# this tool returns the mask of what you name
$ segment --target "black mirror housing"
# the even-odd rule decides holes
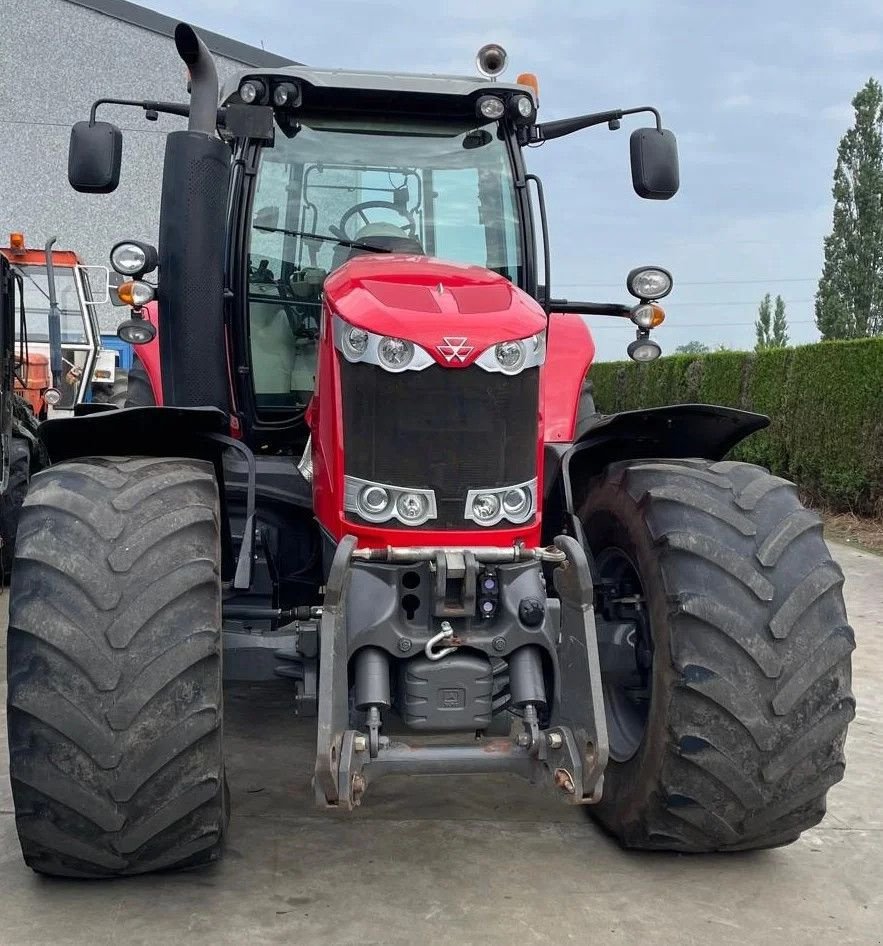
[[[119,128],[107,122],[82,122],[75,123],[71,130],[68,166],[68,179],[74,190],[83,193],[107,194],[115,191],[119,183],[122,155],[122,134]]]
[[[670,130],[653,128],[637,128],[631,135],[630,140],[631,166],[633,187],[638,196],[645,199],[664,200],[669,199],[676,194],[679,188],[679,164],[676,137]]]

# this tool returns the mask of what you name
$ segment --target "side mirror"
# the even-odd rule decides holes
[[[77,192],[105,194],[113,192],[119,184],[122,154],[122,134],[119,128],[107,122],[95,122],[81,121],[72,126],[69,149],[68,174],[69,183]]]
[[[261,208],[254,213],[253,220],[253,227],[260,229],[272,230],[278,228],[279,216],[279,207],[272,205]]]
[[[634,191],[642,198],[660,200],[668,199],[675,195],[679,188],[679,165],[676,139],[674,133],[667,129],[647,128],[640,128],[632,132],[630,139],[631,167]]]

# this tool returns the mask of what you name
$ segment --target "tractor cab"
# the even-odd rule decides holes
[[[318,70],[300,66],[249,72],[221,91],[221,103],[227,110],[228,139],[237,157],[257,169],[257,175],[236,180],[233,202],[241,207],[236,246],[245,249],[239,283],[247,287],[233,322],[244,329],[238,340],[248,368],[235,378],[247,428],[271,437],[278,448],[280,436],[298,442],[298,425],[314,393],[323,295],[328,277],[359,256],[387,257],[433,258],[495,274],[548,309],[545,299],[548,263],[543,273],[537,261],[545,215],[540,184],[526,173],[522,148],[568,131],[557,124],[538,125],[538,82],[532,74],[521,74],[513,84],[496,81],[505,63],[505,51],[492,44],[478,54],[479,76],[466,77]],[[678,187],[673,137],[659,126],[658,134],[633,140],[633,152],[645,162],[635,168],[635,186],[642,192],[651,173],[658,177],[658,197],[669,197]],[[467,344],[475,312],[451,308],[436,344],[444,345],[446,334]],[[233,139],[237,123],[247,116],[254,125],[263,114],[261,134]],[[617,118],[604,112],[588,117],[573,129]]]
[[[429,257],[481,267],[525,288],[528,284],[528,208],[518,188],[517,148],[500,129],[477,111],[475,102],[488,84],[477,81],[408,76],[372,77],[375,89],[365,89],[366,75],[341,72],[320,73],[299,67],[270,75],[249,75],[225,97],[230,104],[298,88],[300,106],[275,109],[273,139],[260,149],[259,170],[250,199],[253,210],[246,236],[248,255],[248,322],[256,408],[260,416],[270,418],[305,409],[313,392],[322,295],[326,279],[347,262],[363,255]],[[530,87],[510,86],[505,94],[521,97],[533,112],[536,103]],[[344,107],[358,87],[366,98],[361,113]],[[380,108],[395,88],[394,105]]]

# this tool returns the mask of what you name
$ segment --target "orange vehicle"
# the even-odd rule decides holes
[[[38,418],[44,419],[50,414],[71,413],[76,405],[88,400],[106,400],[113,388],[117,373],[115,352],[101,350],[99,329],[93,306],[103,299],[94,297],[90,281],[90,272],[101,283],[106,298],[107,268],[85,266],[74,251],[54,249],[54,238],[41,249],[28,248],[22,232],[12,232],[7,247],[0,247],[0,252],[21,276],[22,300],[27,326],[26,335],[21,324],[15,326],[19,342],[16,354],[16,390],[29,404]],[[53,365],[50,341],[53,299],[58,317],[58,365]]]

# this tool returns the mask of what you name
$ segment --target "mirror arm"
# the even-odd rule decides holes
[[[189,104],[161,101],[139,100],[129,100],[109,98],[103,98],[95,101],[90,110],[89,124],[94,126],[98,107],[102,105],[115,105],[141,108],[147,113],[153,112],[173,115],[189,119],[190,109]],[[217,127],[224,127],[226,120],[226,107],[218,107],[217,112]]]
[[[100,98],[93,103],[90,113],[89,124],[94,126],[96,119],[96,113],[99,106],[104,105],[117,105],[143,108],[145,112],[160,112],[185,117],[189,117],[189,106],[181,103],[132,100],[128,100],[109,98]]]
[[[657,130],[662,131],[661,117],[657,109],[651,106],[642,106],[629,109],[618,109],[595,113],[536,125],[532,130],[531,143],[538,143],[567,135],[586,128],[602,124],[618,123],[621,118],[627,115],[637,114],[647,112],[652,113],[655,118]],[[612,124],[613,131],[619,124]]]

